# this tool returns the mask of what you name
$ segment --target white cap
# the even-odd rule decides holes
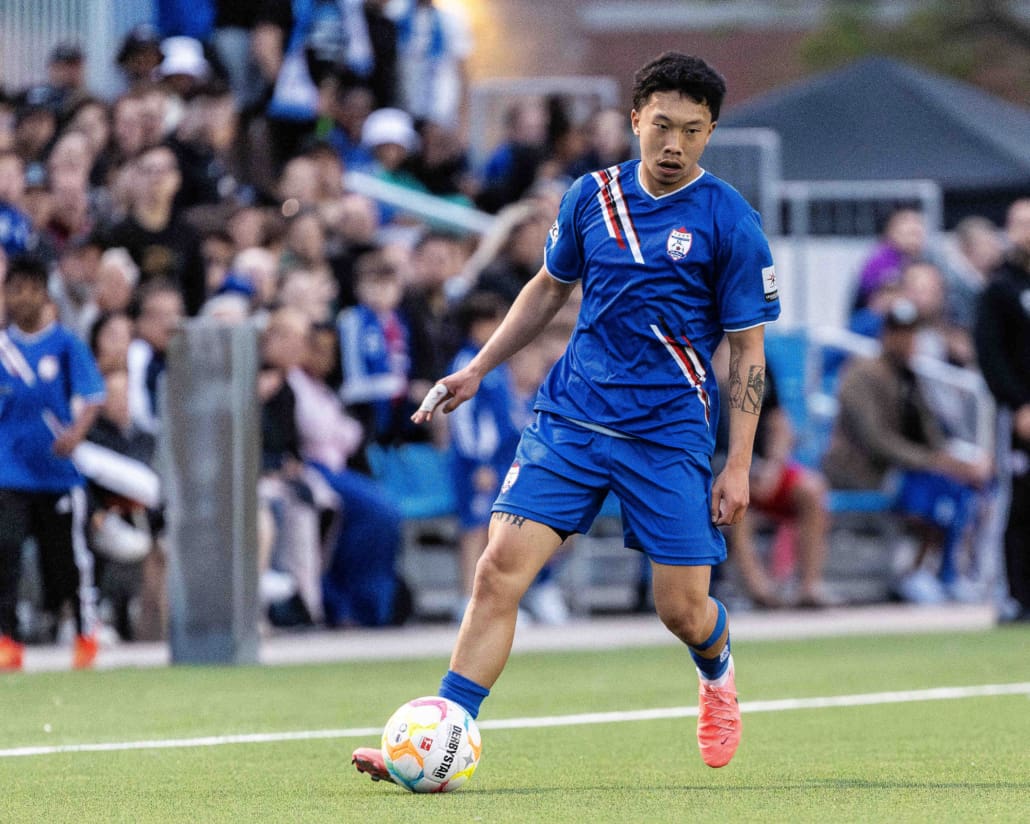
[[[400,145],[410,152],[415,151],[419,144],[419,139],[411,117],[407,112],[396,108],[383,108],[372,112],[365,120],[362,130],[361,142],[372,148],[381,145],[390,143]]]
[[[161,48],[164,58],[159,68],[159,72],[162,77],[173,75],[187,75],[199,80],[205,80],[209,72],[209,65],[203,53],[203,47],[200,41],[194,38],[183,36],[174,36],[165,39],[161,44]]]

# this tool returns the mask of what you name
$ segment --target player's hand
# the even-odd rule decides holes
[[[711,520],[715,526],[725,526],[739,523],[743,518],[749,503],[748,469],[728,465],[716,479],[712,488]]]
[[[453,397],[453,394],[442,381],[433,386],[426,395],[417,411],[411,416],[411,420],[417,424],[421,424],[431,421],[434,411],[444,402]]]
[[[70,456],[74,449],[78,446],[82,439],[78,433],[69,428],[60,433],[53,442],[52,446],[52,450],[55,455],[66,458]]]
[[[447,415],[474,395],[478,389],[481,379],[477,373],[467,367],[440,380],[430,389],[419,408],[410,418],[416,425],[431,421],[435,411],[439,408]]]

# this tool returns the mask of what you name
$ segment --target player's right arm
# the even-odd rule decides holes
[[[500,325],[480,351],[465,367],[438,381],[412,419],[416,423],[429,422],[438,405],[443,404],[443,413],[450,413],[475,394],[483,377],[530,342],[544,329],[567,300],[576,286],[576,282],[568,283],[560,281],[550,275],[545,268],[541,269],[521,291]],[[439,390],[440,385],[447,391]]]

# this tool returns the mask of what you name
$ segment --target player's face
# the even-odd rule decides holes
[[[8,319],[25,331],[35,332],[43,323],[43,311],[50,300],[46,288],[35,281],[20,277],[7,279],[3,286],[3,295]]]
[[[698,162],[715,128],[709,107],[675,91],[655,92],[640,110],[632,110],[631,117],[633,131],[640,139],[641,175],[644,186],[651,194],[660,195],[674,191],[694,179],[701,172]]]

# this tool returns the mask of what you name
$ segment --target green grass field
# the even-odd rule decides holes
[[[484,757],[472,782],[458,793],[417,797],[357,775],[348,764],[352,747],[373,742],[372,736],[222,745],[0,757],[0,822],[678,822],[691,821],[933,822],[1030,821],[1030,695],[1024,694],[744,714],[744,740],[734,762],[720,771],[704,767],[697,752],[693,718],[518,729],[484,729]],[[162,740],[240,734],[379,727],[400,702],[435,690],[445,660],[287,667],[183,668],[0,676],[0,748]],[[1030,628],[1006,628],[982,633],[734,644],[742,702],[1030,681]],[[696,678],[684,650],[672,646],[647,649],[515,655],[486,705],[480,721],[695,705]]]

